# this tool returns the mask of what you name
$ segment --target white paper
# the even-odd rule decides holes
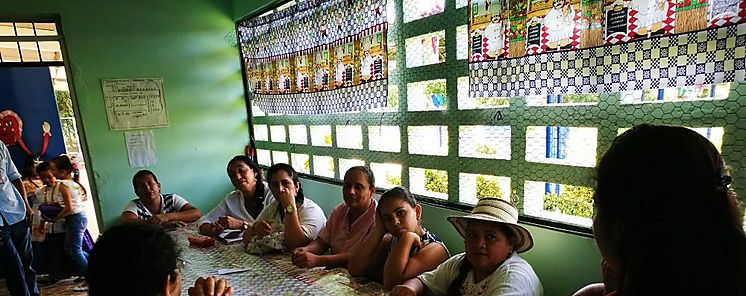
[[[129,160],[130,167],[143,167],[156,165],[157,163],[155,142],[154,140],[153,131],[135,131],[133,132],[124,132],[125,139]]]
[[[102,79],[101,81],[110,130],[122,130],[140,128],[145,128],[164,127],[168,126],[168,117],[165,103],[162,78],[143,78],[139,79]]]

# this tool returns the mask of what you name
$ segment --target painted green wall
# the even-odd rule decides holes
[[[166,103],[170,123],[170,127],[154,129],[158,164],[148,168],[156,173],[161,181],[163,192],[177,192],[206,213],[232,188],[225,173],[225,165],[232,155],[242,152],[248,138],[247,121],[237,48],[230,46],[224,38],[234,27],[231,2],[222,0],[153,1],[136,0],[120,1],[93,1],[77,0],[55,1],[3,1],[1,14],[31,15],[36,14],[60,14],[67,51],[67,56],[80,109],[79,119],[82,123],[90,156],[88,167],[94,177],[100,221],[109,226],[120,214],[125,203],[134,197],[130,177],[139,169],[129,167],[123,131],[109,131],[100,80],[104,78],[163,78]]]
[[[536,245],[529,251],[520,255],[531,263],[542,282],[546,296],[563,295],[570,295],[586,284],[601,281],[600,266],[600,256],[593,239],[564,233],[524,224],[532,234]],[[443,239],[452,255],[463,252],[463,239],[445,219],[449,216],[462,216],[467,213],[423,204],[422,222],[425,227]],[[301,178],[302,187],[306,195],[320,205],[326,214],[330,214],[333,207],[342,202],[341,187],[336,185]]]

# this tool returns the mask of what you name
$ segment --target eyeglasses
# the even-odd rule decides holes
[[[180,257],[177,258],[176,266],[176,270],[181,271],[185,270],[186,266],[189,262],[185,260]]]

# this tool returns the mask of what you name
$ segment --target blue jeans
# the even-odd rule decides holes
[[[28,223],[24,220],[15,224],[0,226],[0,267],[0,272],[6,280],[6,285],[11,296],[36,296],[40,295],[36,283],[35,272],[31,266],[33,259],[29,229]]]
[[[64,248],[67,255],[71,257],[79,275],[84,275],[88,267],[88,254],[82,250],[83,234],[87,227],[87,218],[84,212],[82,212],[75,214],[65,217],[64,225],[66,232],[65,237]]]

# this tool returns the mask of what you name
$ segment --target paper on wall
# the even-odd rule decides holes
[[[141,167],[152,166],[157,164],[155,141],[154,140],[153,131],[149,130],[150,131],[142,131],[124,132],[125,139],[129,160],[130,167]]]

